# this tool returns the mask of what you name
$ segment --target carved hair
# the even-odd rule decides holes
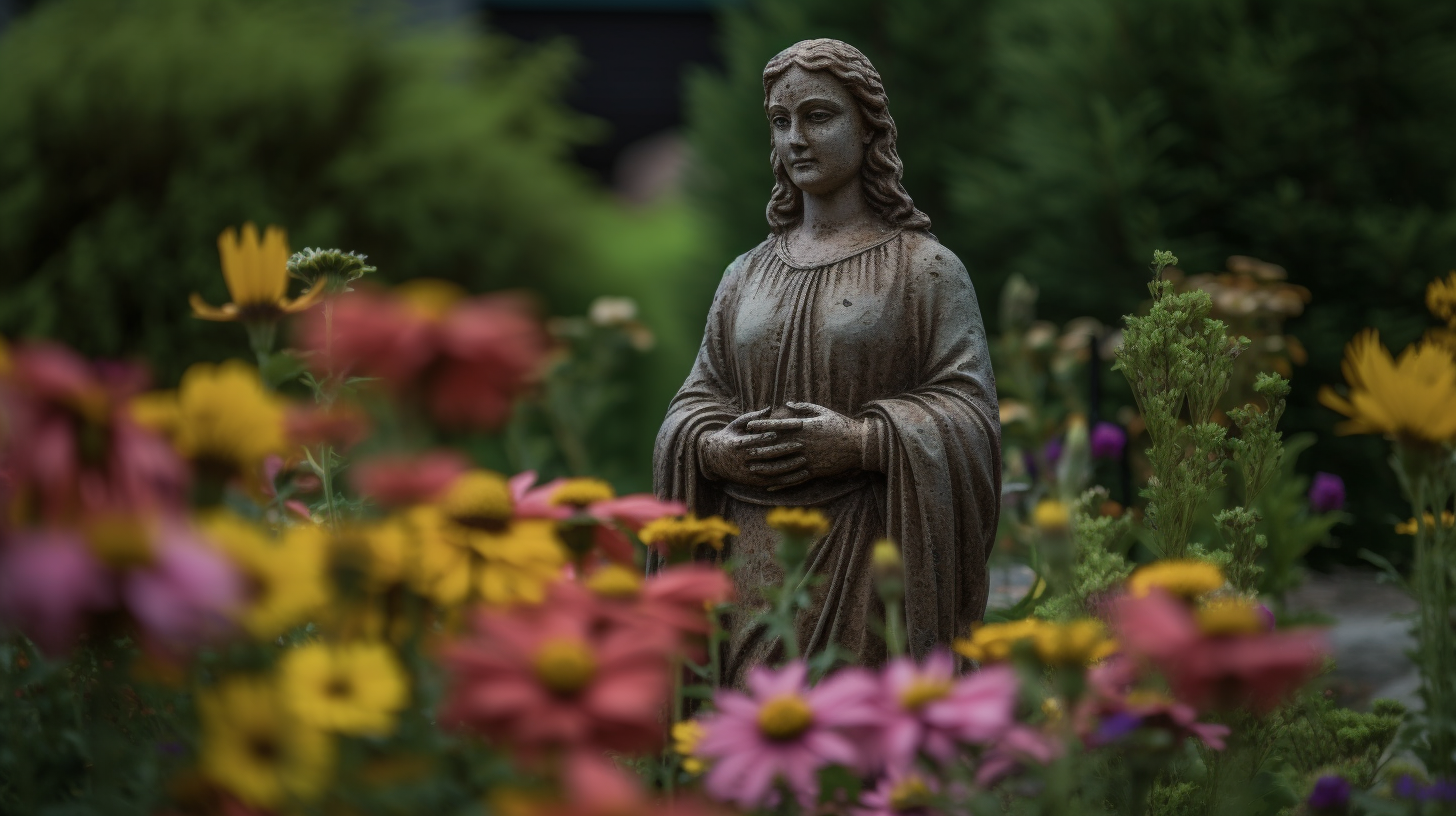
[[[830,39],[814,39],[799,42],[776,55],[762,72],[766,111],[771,86],[794,66],[807,71],[828,71],[857,99],[865,125],[874,132],[866,150],[861,172],[864,194],[872,209],[893,227],[929,230],[931,223],[929,217],[917,209],[902,184],[903,166],[896,149],[897,132],[880,75],[859,50],[841,41]],[[765,213],[773,233],[780,234],[797,225],[803,218],[803,193],[792,181],[775,147],[770,156],[776,183]]]

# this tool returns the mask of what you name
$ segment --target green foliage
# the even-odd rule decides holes
[[[1094,612],[1089,604],[1122,584],[1133,570],[1133,565],[1124,557],[1125,548],[1119,544],[1131,527],[1132,519],[1128,513],[1115,517],[1100,515],[1096,510],[1107,498],[1107,490],[1099,487],[1087,490],[1071,507],[1073,545],[1075,550],[1072,578],[1068,591],[1051,596],[1036,608],[1036,616],[1050,620],[1069,620],[1087,617]]]
[[[191,361],[229,356],[244,348],[234,327],[203,323],[186,316],[186,296],[195,290],[214,303],[226,302],[214,241],[222,228],[249,220],[286,226],[294,246],[358,246],[392,279],[425,275],[454,279],[475,290],[528,283],[554,300],[580,288],[589,256],[584,226],[605,203],[566,161],[567,150],[596,129],[559,101],[574,58],[557,45],[527,51],[501,38],[427,31],[403,32],[387,18],[374,19],[346,3],[219,0],[159,0],[142,4],[103,0],[55,0],[7,27],[0,49],[0,262],[6,295],[0,303],[0,334],[54,336],[91,355],[145,355],[169,382]]]
[[[1306,498],[1310,479],[1295,472],[1296,461],[1316,440],[1314,434],[1294,434],[1283,445],[1284,451],[1280,461],[1280,472],[1259,495],[1255,503],[1267,543],[1261,554],[1260,592],[1280,598],[1298,585],[1302,576],[1301,559],[1314,547],[1329,540],[1330,530],[1337,524],[1348,520],[1344,512],[1313,513]]]
[[[1400,730],[1406,714],[1406,708],[1397,701],[1385,699],[1374,700],[1371,712],[1359,712],[1335,706],[1325,695],[1316,692],[1305,694],[1276,715],[1282,721],[1279,750],[1292,771],[1307,779],[1326,774],[1343,776],[1355,789],[1368,789],[1375,785],[1384,763],[1384,754]]]

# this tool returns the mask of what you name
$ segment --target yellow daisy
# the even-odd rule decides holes
[[[260,640],[272,640],[295,626],[305,623],[329,601],[326,568],[326,535],[319,527],[309,525],[290,528],[276,541],[262,530],[233,514],[219,513],[203,520],[201,527],[205,535],[217,545],[243,573],[251,591],[240,620],[248,632]]]
[[[1209,635],[1255,634],[1265,630],[1265,620],[1255,605],[1245,600],[1234,598],[1220,598],[1211,601],[1196,610],[1196,619],[1202,632]]]
[[[458,477],[438,503],[443,514],[456,524],[475,529],[505,529],[513,519],[514,504],[507,480],[499,474],[484,470],[471,470]]]
[[[768,512],[766,519],[768,526],[786,536],[809,539],[817,539],[827,534],[831,526],[831,522],[825,514],[817,509],[805,507],[780,507]]]
[[[1153,588],[1158,588],[1173,595],[1192,600],[1222,588],[1226,578],[1217,566],[1209,562],[1190,559],[1170,559],[1151,563],[1137,569],[1129,578],[1127,583],[1130,593],[1136,597],[1146,597]]]
[[[217,365],[202,363],[189,367],[176,392],[160,392],[143,395],[132,402],[131,411],[136,421],[169,436],[180,453],[192,461],[233,471],[247,471],[256,468],[267,455],[285,452],[288,448],[284,426],[286,402],[263,387],[254,368],[236,360]]]
[[[976,627],[969,638],[955,640],[952,647],[957,653],[982,663],[1004,661],[1010,658],[1017,645],[1034,639],[1039,629],[1039,622],[1031,618],[1011,622],[988,624]]]
[[[1032,513],[1032,522],[1037,530],[1046,534],[1064,533],[1068,530],[1070,523],[1070,510],[1066,504],[1056,499],[1044,499],[1037,504]]]
[[[1426,304],[1433,315],[1456,328],[1456,271],[1451,271],[1444,279],[1438,278],[1430,283],[1426,291]]]
[[[327,734],[298,720],[282,699],[275,684],[270,679],[254,677],[232,677],[196,695],[202,730],[200,767],[203,774],[250,806],[272,808],[296,799],[311,799],[323,791],[329,782],[334,760],[334,746]]]
[[[393,652],[382,643],[356,643],[333,646],[320,643],[314,643],[286,652],[279,669],[283,693],[298,718],[309,725],[339,733],[382,737],[393,731],[397,712],[408,703],[408,683],[406,674]]]
[[[557,537],[554,521],[538,519],[509,520],[495,530],[461,526],[435,507],[418,507],[406,513],[410,541],[418,546],[418,556],[409,577],[417,591],[446,606],[462,603],[474,595],[490,604],[539,603],[544,599],[546,587],[560,578],[568,555]]]
[[[672,727],[671,732],[674,752],[683,757],[681,764],[683,769],[689,773],[698,774],[702,773],[706,767],[704,760],[696,756],[695,752],[706,732],[701,723],[695,720],[685,720],[675,723]]]
[[[1418,526],[1414,517],[1394,526],[1397,534],[1415,536],[1418,532]],[[1449,528],[1456,525],[1456,515],[1448,510],[1442,512],[1442,526]],[[1436,523],[1434,515],[1426,512],[1423,516],[1424,526],[1428,527],[1434,527]]]
[[[551,505],[584,508],[594,503],[609,500],[616,496],[610,484],[604,480],[592,478],[576,478],[567,480],[552,492],[549,501]]]
[[[1349,398],[1343,397],[1327,386],[1321,388],[1318,396],[1320,403],[1350,418],[1336,427],[1339,434],[1378,434],[1398,438],[1411,438],[1439,444],[1456,439],[1456,388],[1456,360],[1441,346],[1423,343],[1406,347],[1397,361],[1381,343],[1375,329],[1365,329],[1348,344],[1342,368],[1349,387]]]
[[[236,229],[229,227],[219,235],[218,245],[223,273],[232,301],[219,308],[209,305],[197,293],[191,294],[190,303],[195,315],[201,319],[217,321],[274,322],[282,316],[307,309],[321,297],[325,290],[324,286],[315,286],[298,299],[287,299],[289,251],[285,231],[277,226],[268,226],[260,241],[256,225],[248,223],[243,226],[241,237]]]
[[[691,549],[701,544],[707,544],[719,551],[723,549],[726,537],[740,534],[738,526],[717,516],[699,518],[691,514],[679,518],[663,517],[644,525],[638,534],[643,543],[667,551]]]

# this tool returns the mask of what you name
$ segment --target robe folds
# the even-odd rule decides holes
[[[796,621],[800,648],[809,655],[836,644],[849,659],[874,666],[883,662],[882,611],[870,569],[873,543],[888,536],[902,547],[906,579],[905,610],[909,650],[917,657],[966,633],[984,614],[988,591],[987,564],[1000,509],[1000,431],[994,381],[983,322],[971,279],[958,259],[925,231],[901,231],[822,266],[803,267],[790,258],[781,239],[773,236],[729,265],[716,293],[695,365],[669,408],[655,445],[654,476],[658,496],[685,502],[692,513],[723,516],[742,528],[723,554],[732,562],[739,606],[730,619],[723,683],[741,686],[747,669],[774,658],[781,646],[752,621],[763,605],[759,588],[784,580],[773,558],[776,536],[764,523],[764,513],[776,506],[814,506],[828,514],[833,528],[810,553],[810,572],[819,576],[812,605]],[[869,467],[775,492],[708,479],[699,464],[699,440],[744,413],[772,406],[785,417],[787,402],[810,402],[871,422]]]

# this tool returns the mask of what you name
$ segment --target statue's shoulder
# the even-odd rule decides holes
[[[727,282],[740,276],[747,270],[767,257],[773,255],[776,238],[772,233],[759,244],[738,256],[729,264],[724,273],[723,280]]]
[[[928,275],[945,283],[969,282],[969,275],[965,266],[953,252],[942,244],[929,232],[922,230],[908,230],[903,234],[906,257],[909,267],[917,273]]]

